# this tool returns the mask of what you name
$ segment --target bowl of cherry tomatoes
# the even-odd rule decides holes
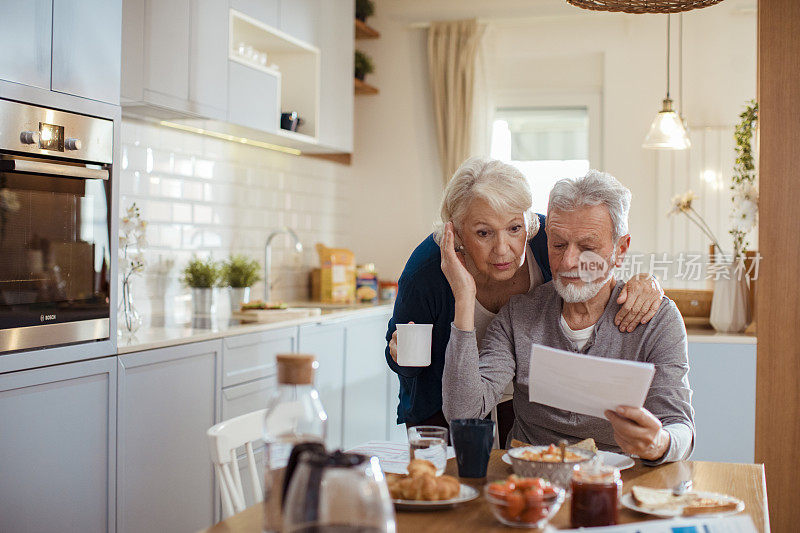
[[[560,508],[565,498],[565,491],[540,478],[527,478],[511,475],[505,480],[490,483],[484,488],[485,496],[496,519],[507,526],[538,528],[544,527]]]

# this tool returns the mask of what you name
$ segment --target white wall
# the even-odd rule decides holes
[[[485,41],[490,88],[529,93],[533,94],[598,91],[602,94],[603,134],[602,167],[629,186],[634,194],[631,216],[634,249],[651,252],[685,248],[688,244],[671,236],[676,229],[693,230],[663,223],[672,191],[683,192],[689,167],[679,162],[667,172],[657,170],[676,156],[641,149],[641,143],[665,93],[666,16],[598,13],[581,10],[558,0],[481,2],[477,0],[376,0],[376,15],[368,22],[382,32],[380,40],[355,42],[375,59],[376,73],[367,79],[382,90],[380,95],[356,99],[355,155],[351,173],[354,189],[366,200],[353,205],[353,245],[359,257],[372,256],[380,272],[396,278],[414,246],[430,231],[442,191],[428,83],[424,29],[415,29],[411,24],[436,19],[485,18],[490,26]],[[706,126],[731,130],[746,100],[755,97],[756,63],[756,32],[754,0],[730,0],[716,6],[684,14],[684,113],[694,133]],[[673,17],[672,97],[677,101],[677,17]],[[725,213],[718,217],[717,234],[727,234]],[[670,179],[670,186],[660,192],[657,179]]]
[[[274,229],[286,225],[296,230],[305,247],[303,254],[294,253],[289,237],[279,236],[273,242],[271,277],[275,283],[273,297],[280,300],[306,300],[309,296],[308,271],[319,264],[315,245],[318,241],[333,247],[343,246],[350,237],[351,193],[347,167],[321,160],[297,157],[175,130],[136,120],[124,119],[122,126],[121,214],[134,202],[140,207],[143,218],[148,222],[147,233],[148,244],[144,252],[147,264],[144,275],[135,277],[133,291],[135,305],[143,313],[146,325],[182,324],[189,319],[190,292],[179,283],[182,268],[193,255],[223,260],[232,252],[245,254],[263,263],[265,238]],[[220,290],[219,314],[224,317],[229,311],[227,294]],[[254,298],[262,297],[263,283],[254,286]],[[172,269],[165,272],[168,259],[174,261]]]

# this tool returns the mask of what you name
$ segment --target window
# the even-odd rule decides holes
[[[532,193],[534,211],[541,213],[546,212],[549,193],[556,181],[563,178],[583,176],[589,169],[592,152],[598,149],[592,143],[599,129],[596,124],[590,124],[590,106],[586,105],[571,106],[533,107],[499,107],[495,111],[491,135],[491,156],[515,166],[528,178]]]

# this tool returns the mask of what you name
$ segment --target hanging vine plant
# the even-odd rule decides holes
[[[754,100],[750,100],[747,104],[744,111],[739,115],[740,120],[735,129],[736,157],[731,187],[733,208],[731,214],[733,226],[729,233],[733,236],[734,254],[734,259],[739,259],[745,252],[748,245],[747,236],[757,223],[758,202],[757,173],[754,154],[753,139],[757,127],[758,117],[758,103]]]

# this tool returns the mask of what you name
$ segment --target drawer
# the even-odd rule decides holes
[[[259,379],[276,373],[276,354],[296,352],[297,344],[297,327],[262,332],[223,338],[223,367],[222,388]]]
[[[246,383],[226,388],[222,390],[221,414],[222,420],[226,420],[254,411],[265,408],[270,397],[277,387],[277,375],[274,374],[269,377]]]

